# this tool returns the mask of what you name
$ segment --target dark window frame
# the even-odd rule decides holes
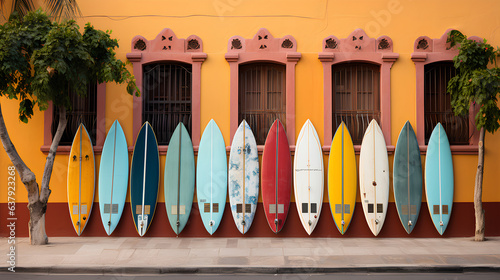
[[[164,62],[152,63],[143,65],[142,122],[149,121],[155,132],[157,139],[159,145],[168,145],[172,135],[179,122],[183,122],[192,138],[192,117],[193,111],[192,86],[193,72],[191,64],[180,62]]]
[[[80,96],[75,93],[70,93],[69,96],[71,104],[71,108],[68,109],[66,113],[67,119],[67,124],[58,146],[71,146],[75,135],[79,127],[80,123],[84,124],[90,137],[93,146],[96,146],[97,130],[97,121],[98,93],[98,84],[90,84],[88,87],[86,96]],[[59,111],[57,107],[53,107],[53,112],[51,128],[52,139],[57,129],[59,120]]]
[[[347,62],[332,65],[332,132],[336,131],[343,120],[349,131],[354,144],[357,145],[361,144],[364,133],[371,120],[374,119],[380,124],[381,112],[381,90],[380,86],[381,82],[381,69],[380,65],[364,62]]]
[[[286,66],[282,64],[270,62],[253,62],[239,65],[238,78],[238,121],[240,122],[244,119],[247,121],[252,129],[258,145],[264,145],[269,130],[275,120],[279,119],[286,130]],[[248,97],[253,94],[256,97]],[[276,95],[274,98],[270,95]]]
[[[463,116],[455,116],[451,107],[451,97],[447,90],[447,85],[450,79],[457,73],[452,61],[438,61],[440,62],[429,63],[424,66],[424,107],[425,145],[427,145],[431,134],[435,126],[440,122],[445,130],[449,140],[450,145],[468,145],[472,136],[469,133],[469,115]]]

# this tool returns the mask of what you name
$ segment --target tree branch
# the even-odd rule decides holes
[[[67,124],[66,114],[66,110],[64,106],[59,106],[58,109],[59,113],[59,117],[58,126],[55,134],[53,138],[52,143],[48,155],[46,159],[46,163],[44,169],[41,186],[40,201],[45,203],[47,202],[51,192],[49,185],[52,173],[54,161],[57,149],[62,136]]]
[[[4,120],[1,108],[1,102],[0,104],[0,138],[4,147],[4,148],[12,163],[16,168],[22,182],[25,186],[28,192],[29,203],[35,203],[39,198],[39,192],[35,174],[29,169],[19,155],[9,136]]]

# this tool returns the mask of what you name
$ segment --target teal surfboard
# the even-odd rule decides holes
[[[227,161],[225,143],[221,132],[213,118],[208,124],[205,129],[200,142],[197,160],[197,168],[196,173],[198,206],[203,223],[208,233],[213,234],[217,229],[221,221],[224,211],[227,194]]]
[[[159,186],[159,178],[160,166],[158,148],[156,137],[150,124],[147,121],[142,127],[137,137],[132,158],[130,181],[131,186],[130,191],[130,201],[132,214],[135,226],[140,236],[143,236],[148,230],[154,215],[157,201]]]
[[[407,233],[410,234],[415,226],[419,215],[422,197],[422,170],[420,152],[416,136],[410,123],[407,121],[401,131],[397,143],[394,156],[393,171],[393,182],[395,202],[400,220]]]
[[[433,223],[437,230],[441,235],[445,232],[450,218],[453,201],[454,188],[453,167],[452,156],[448,139],[445,130],[439,122],[434,129],[429,140],[426,157],[425,168],[425,173],[426,197],[429,210]]]
[[[99,191],[99,202],[101,218],[104,227],[107,234],[111,235],[118,223],[121,217],[125,203],[127,193],[128,181],[128,171],[129,167],[128,150],[126,139],[122,127],[116,119],[108,132],[102,151],[100,163],[98,187]]]
[[[194,153],[192,143],[189,135],[183,123],[179,123],[176,128],[170,140],[165,162],[164,189],[166,210],[170,224],[174,232],[179,235],[187,223],[191,211],[194,195],[195,173]]]

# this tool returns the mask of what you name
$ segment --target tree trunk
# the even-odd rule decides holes
[[[45,215],[47,206],[47,202],[51,192],[49,184],[56,151],[67,122],[66,117],[66,112],[65,108],[60,108],[59,122],[57,131],[55,135],[47,158],[42,181],[42,185],[40,191],[35,175],[26,165],[17,152],[16,148],[11,141],[6,128],[0,104],[0,138],[7,154],[15,167],[22,182],[26,187],[28,194],[28,207],[30,215],[30,220],[28,225],[29,229],[30,243],[33,245],[42,245],[48,243],[48,238],[45,231]]]
[[[48,238],[46,234],[45,227],[45,216],[47,203],[43,203],[38,201],[33,204],[28,204],[28,208],[30,213],[30,219],[28,225],[29,229],[30,245],[44,245],[48,243]]]
[[[474,197],[475,219],[475,241],[485,241],[485,217],[484,210],[482,206],[482,184],[483,180],[484,160],[484,145],[485,131],[484,127],[480,129],[480,134],[478,146],[478,163],[476,177],[475,182]]]

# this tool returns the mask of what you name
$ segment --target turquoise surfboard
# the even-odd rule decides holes
[[[171,137],[165,161],[164,189],[166,210],[170,224],[174,232],[179,235],[187,223],[191,210],[194,196],[195,174],[194,152],[191,140],[187,130],[183,123],[179,123]]]
[[[125,203],[128,185],[128,172],[129,168],[128,149],[124,132],[118,120],[115,121],[108,132],[102,151],[100,163],[99,174],[98,188],[100,212],[103,225],[107,234],[111,235],[118,223],[121,217]]]
[[[454,191],[453,165],[452,156],[448,139],[445,130],[439,122],[434,129],[429,140],[426,157],[425,166],[425,173],[426,197],[429,210],[433,223],[437,230],[441,235],[445,232],[450,218],[452,208]]]
[[[198,206],[203,223],[208,233],[213,234],[217,229],[221,221],[224,211],[227,194],[227,161],[225,143],[221,132],[213,118],[208,124],[205,129],[200,142],[197,160],[197,168],[196,173]]]
[[[400,220],[407,233],[410,234],[415,226],[419,215],[422,197],[422,170],[420,152],[416,136],[410,123],[407,121],[401,131],[397,143],[394,156],[393,171],[393,182],[395,202]]]
[[[159,187],[159,178],[160,166],[158,148],[156,137],[150,124],[147,121],[142,127],[137,137],[132,158],[130,181],[130,198],[131,210],[135,226],[140,236],[143,236],[148,230],[155,213]]]

